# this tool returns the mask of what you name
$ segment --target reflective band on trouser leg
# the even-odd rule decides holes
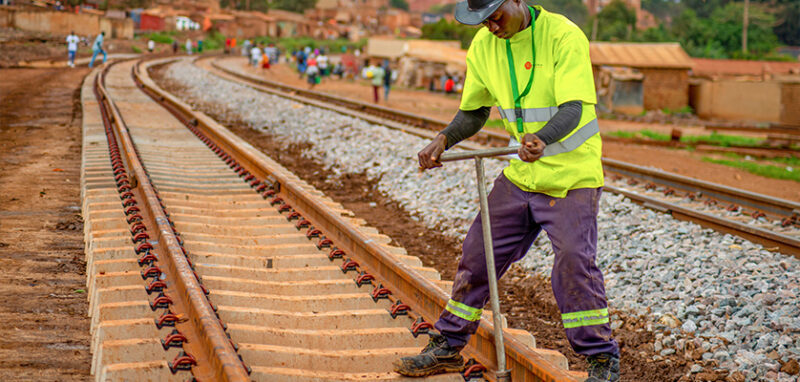
[[[450,299],[447,304],[445,308],[446,310],[456,316],[468,321],[476,321],[480,320],[482,313],[482,309],[474,308],[461,303],[454,300]]]
[[[562,314],[562,321],[565,329],[587,326],[600,325],[609,323],[609,317],[607,307],[602,309],[574,312]]]

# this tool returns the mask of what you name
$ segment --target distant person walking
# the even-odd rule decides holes
[[[107,60],[107,54],[103,48],[104,36],[105,32],[101,32],[94,41],[92,46],[93,54],[89,64],[89,68],[93,67],[93,62],[94,64],[95,59],[100,52],[103,56],[103,65]]]
[[[307,80],[310,85],[309,89],[313,87],[320,82],[320,72],[316,58],[312,55],[307,61],[307,66],[305,69],[305,73],[307,77]]]
[[[306,70],[306,66],[307,64],[306,62],[307,58],[306,54],[303,50],[299,50],[296,54],[297,62],[297,69],[299,73],[301,80]]]
[[[177,54],[179,46],[177,40],[172,39],[172,48],[173,54]]]
[[[203,40],[201,39],[200,38],[197,42],[197,51],[198,53],[202,53],[203,51]]]
[[[78,46],[80,40],[77,35],[76,36],[72,30],[68,36],[67,35],[66,41],[68,45],[68,66],[74,68],[75,66],[74,62]]]
[[[448,76],[446,81],[445,82],[444,89],[445,93],[450,94],[454,92],[455,82],[451,76]]]
[[[250,62],[252,66],[257,68],[261,59],[262,52],[261,51],[258,44],[255,44],[251,50],[250,53]]]
[[[190,55],[193,53],[192,50],[193,47],[191,39],[188,39],[188,37],[185,43],[185,47],[186,53]]]
[[[388,102],[389,95],[391,87],[392,77],[392,71],[388,60],[384,60],[383,68],[384,72],[384,78],[383,82],[384,92],[384,102]]]
[[[320,70],[320,74],[323,78],[329,75],[329,59],[327,55],[326,56],[324,52],[325,51],[321,52],[317,58],[318,66]]]
[[[367,77],[372,79],[373,94],[374,102],[379,104],[379,90],[383,85],[385,76],[385,72],[383,68],[375,63],[374,63],[368,67],[367,72]]]
[[[148,40],[147,46],[148,48],[148,52],[152,54],[155,48],[155,42],[152,40]]]

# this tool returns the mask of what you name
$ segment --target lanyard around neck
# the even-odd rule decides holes
[[[532,64],[530,72],[530,76],[526,86],[522,94],[519,93],[516,74],[511,46],[510,39],[506,39],[506,47],[509,70],[512,88],[512,92],[514,100],[515,114],[518,133],[524,133],[523,122],[523,118],[521,106],[521,98],[527,95],[531,88],[534,74],[535,64],[535,50],[534,33],[536,17],[534,9],[529,6],[529,8],[531,15],[531,26]]]

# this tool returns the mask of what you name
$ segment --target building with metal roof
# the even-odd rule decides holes
[[[689,105],[689,72],[693,66],[692,60],[678,43],[626,43],[592,42],[590,46],[590,54],[595,75],[596,85],[600,88],[602,83],[600,76],[603,67],[623,67],[642,74],[642,107],[647,110],[680,110]]]

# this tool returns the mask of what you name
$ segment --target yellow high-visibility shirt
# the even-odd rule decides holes
[[[477,32],[467,53],[467,73],[462,95],[460,109],[473,110],[486,106],[497,106],[503,118],[506,129],[518,143],[525,134],[538,132],[558,110],[557,106],[570,101],[581,101],[583,105],[581,118],[577,127],[564,138],[547,146],[543,157],[532,163],[513,158],[503,172],[510,181],[525,191],[542,193],[562,199],[572,189],[601,187],[604,183],[601,155],[602,146],[595,112],[596,96],[587,38],[579,28],[564,16],[548,12],[538,6],[534,7],[541,12],[533,24],[534,32],[535,59],[532,51],[531,26],[515,34],[509,39],[519,94],[523,93],[533,70],[533,80],[529,93],[520,99],[521,109],[517,112],[512,88],[506,40],[498,38],[485,28]],[[517,115],[522,119],[523,132],[518,132]]]

